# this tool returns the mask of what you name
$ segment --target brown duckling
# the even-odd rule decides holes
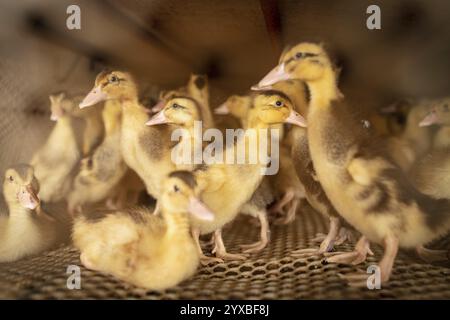
[[[296,251],[296,253],[305,254],[320,254],[332,251],[335,245],[339,245],[352,237],[348,226],[335,209],[329,200],[317,178],[311,158],[307,136],[307,129],[295,126],[290,130],[287,137],[291,146],[291,154],[295,171],[304,188],[306,198],[311,207],[324,216],[328,218],[330,222],[327,235],[317,234],[313,241],[320,241],[319,249],[309,248]],[[296,110],[304,114],[308,113],[309,92],[304,82],[292,79],[293,80],[285,80],[260,88],[254,88],[252,89],[265,90],[276,88],[289,96],[295,102]]]
[[[349,106],[345,104],[337,87],[336,74],[325,50],[318,45],[310,43],[302,43],[292,48],[285,56],[284,60],[261,81],[259,85],[267,85],[277,81],[292,78],[305,81],[311,94],[308,116],[308,138],[311,156],[318,178],[329,199],[338,212],[370,241],[382,244],[385,250],[383,257],[379,263],[381,282],[385,283],[389,280],[399,247],[414,248],[427,243],[445,234],[450,228],[450,199],[436,199],[418,191],[409,181],[405,174],[383,150],[382,142],[379,146],[375,137],[354,122]],[[366,287],[367,273],[344,276],[353,285]]]

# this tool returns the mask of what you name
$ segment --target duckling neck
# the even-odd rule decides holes
[[[3,231],[6,239],[13,237],[16,238],[19,236],[35,232],[36,225],[33,221],[32,215],[34,214],[34,210],[28,209],[25,208],[18,203],[12,203],[8,203],[9,216],[7,222],[6,227]],[[9,232],[16,234],[7,236]]]
[[[120,125],[121,113],[120,106],[110,105],[112,106],[106,105],[105,106],[102,116],[105,128],[105,133],[106,135],[110,135],[114,133],[118,130],[120,129]]]
[[[123,121],[130,122],[128,121],[135,122],[136,122],[137,126],[136,128],[140,127],[145,126],[145,123],[148,118],[148,115],[145,108],[138,103],[137,99],[129,99],[131,100],[126,100],[122,102],[123,117]],[[133,126],[133,124],[129,125]]]
[[[175,236],[183,237],[187,235],[189,235],[190,229],[189,219],[187,215],[187,213],[169,213],[165,210],[163,208],[163,215],[167,225],[167,234],[168,236],[172,236],[177,235]]]
[[[305,82],[309,89],[310,95],[309,113],[313,113],[330,107],[332,101],[339,99],[340,95],[341,95],[337,86],[337,81],[334,72],[331,68],[327,68],[324,72],[324,75],[319,79],[311,81]]]

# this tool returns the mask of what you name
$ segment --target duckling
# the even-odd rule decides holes
[[[72,183],[75,168],[82,155],[83,149],[95,144],[87,140],[83,145],[82,138],[78,132],[83,132],[83,121],[82,117],[91,118],[91,112],[80,112],[76,106],[78,99],[76,98],[72,99],[66,98],[64,94],[50,95],[51,107],[51,120],[56,121],[55,125],[45,144],[34,154],[31,160],[31,164],[34,168],[34,173],[40,184],[40,191],[39,195],[40,199],[46,202],[57,202],[65,198],[69,191]],[[95,132],[93,127],[89,132]]]
[[[332,251],[335,245],[338,245],[350,239],[352,235],[346,224],[335,209],[327,197],[317,178],[312,161],[310,156],[306,129],[296,126],[289,131],[287,138],[291,147],[291,154],[296,175],[304,188],[304,192],[306,199],[312,208],[330,220],[328,235],[317,234],[313,241],[320,241],[319,249],[311,248],[297,250],[294,254],[322,254]],[[254,90],[266,90],[276,88],[286,94],[295,102],[296,110],[304,114],[308,112],[307,106],[309,98],[309,92],[304,82],[297,80],[284,80],[264,87],[253,87]]]
[[[301,198],[304,198],[304,190],[303,186],[296,176],[294,167],[287,145],[281,143],[279,158],[280,167],[278,173],[267,178],[272,186],[272,193],[274,193],[271,198],[275,197],[279,200],[271,207],[271,212],[279,213],[283,214],[283,207],[289,207],[286,216],[276,221],[285,224],[292,222],[295,218],[296,212]],[[244,96],[232,95],[224,103],[214,110],[215,113],[223,115],[227,114],[231,114],[240,120],[243,128],[247,128],[247,123],[248,113],[251,107],[252,101],[251,96]],[[281,129],[278,125],[276,128]]]
[[[450,146],[450,104],[448,99],[444,99],[433,102],[428,114],[420,121],[419,126],[422,127],[428,127],[432,125],[438,125],[439,128],[433,139],[433,149],[448,149]]]
[[[30,165],[20,164],[12,167],[6,170],[3,186],[3,193],[9,210],[9,214],[0,214],[0,262],[9,262],[17,260],[27,256],[34,255],[51,248],[57,244],[67,241],[68,223],[60,217],[56,218],[46,213],[40,204],[40,200],[37,195],[39,191],[39,184],[34,175],[34,170]]]
[[[307,132],[311,157],[319,180],[333,206],[342,216],[371,242],[383,244],[385,250],[383,257],[379,263],[381,282],[385,283],[389,280],[399,247],[414,248],[427,243],[445,234],[450,228],[450,199],[436,199],[420,192],[410,183],[405,174],[382,149],[383,144],[377,145],[377,140],[370,132],[353,123],[351,111],[344,101],[337,86],[336,75],[328,55],[321,46],[310,43],[302,43],[290,49],[278,66],[259,82],[261,86],[268,85],[274,82],[291,78],[305,81],[311,94],[308,115],[308,128]],[[366,286],[367,274],[363,273],[344,276],[352,285]]]
[[[208,221],[214,219],[214,215],[199,199],[195,192],[196,184],[194,175],[187,171],[176,171],[169,174],[168,178],[163,182],[162,193],[160,200],[161,210],[161,216],[155,216],[148,209],[142,208],[123,210],[96,212],[96,214],[82,215],[76,219],[72,235],[75,246],[81,251],[80,259],[83,265],[87,268],[111,274],[134,285],[153,290],[162,290],[174,286],[192,276],[195,272],[199,263],[199,257],[195,243],[190,234],[189,221],[189,214]]]
[[[172,126],[146,126],[148,115],[145,108],[138,102],[137,87],[131,75],[127,73],[119,71],[113,71],[111,72],[103,72],[98,75],[95,81],[95,86],[80,104],[80,108],[91,106],[101,101],[110,100],[118,100],[122,107],[122,113],[121,134],[120,143],[122,156],[128,167],[135,171],[145,184],[148,194],[157,199],[159,198],[162,182],[168,174],[175,169],[175,165],[171,160],[171,149],[174,144],[171,139]]]
[[[203,133],[200,127],[200,131],[195,127],[196,122],[203,121],[203,113],[199,103],[193,98],[185,96],[173,96],[166,102],[165,106],[146,123],[147,126],[165,125],[170,124],[185,129],[180,131],[181,135],[180,140],[171,150],[173,159],[178,170],[187,170],[192,171],[201,163],[201,154],[203,150],[202,145],[202,137]]]
[[[161,111],[168,101],[175,97],[189,97],[196,101],[199,107],[199,111],[202,116],[203,126],[205,129],[214,127],[214,120],[211,111],[209,103],[209,89],[208,80],[206,76],[202,75],[191,74],[188,82],[186,86],[182,87],[175,90],[161,91],[159,101],[152,109],[153,112],[157,112]]]
[[[199,103],[191,97],[173,96],[167,102],[163,109],[151,118],[147,123],[148,126],[166,124],[173,124],[184,128],[180,142],[174,147],[172,153],[177,159],[175,162],[178,170],[182,169],[192,171],[202,163],[200,160],[197,164],[194,160],[197,155],[203,152],[202,144],[197,144],[197,141],[201,141],[202,130],[198,131],[194,125],[196,121],[203,121],[203,115]],[[266,188],[262,188],[260,192],[256,191],[250,202],[243,206],[241,210],[244,213],[259,218],[261,222],[261,234],[262,242],[245,248],[249,252],[253,252],[266,245],[268,241],[267,235],[268,231],[268,226],[265,209],[267,204],[271,202],[271,197],[266,197],[270,193]],[[244,259],[245,256],[228,253],[224,253],[224,247],[221,235],[221,230],[217,230],[215,235],[216,241],[213,252],[228,259]],[[186,159],[186,149],[189,153]]]
[[[226,224],[232,221],[242,209],[243,205],[247,204],[263,180],[263,171],[267,167],[261,163],[251,164],[248,160],[243,164],[236,163],[236,158],[233,164],[214,163],[203,166],[195,171],[196,178],[202,191],[202,200],[216,213],[214,221],[207,223],[193,219],[192,223],[194,238],[198,239],[199,234],[207,234],[215,231],[216,251],[216,257],[223,259],[235,259],[236,255],[227,253],[221,237],[221,228]],[[270,129],[274,125],[285,122],[297,125],[305,125],[303,118],[293,110],[291,101],[282,93],[271,91],[258,94],[253,98],[252,108],[249,115],[248,126],[245,132],[249,135],[253,129]],[[251,251],[258,250],[265,246],[268,240],[265,235],[267,235],[267,225],[264,221],[266,217],[263,210],[258,210],[258,217],[261,222],[261,238],[257,243],[250,245],[247,249]],[[249,150],[246,135],[228,148],[238,150],[244,147],[246,151],[246,157],[250,157],[254,150]],[[210,258],[203,255],[201,248],[197,240],[198,247],[204,262],[210,262]],[[255,130],[256,136],[261,139],[261,130]],[[227,153],[227,149],[223,152]]]
[[[74,180],[73,186],[67,198],[69,212],[73,213],[82,211],[82,205],[97,203],[108,198],[114,189],[124,187],[119,185],[128,168],[125,163],[122,156],[120,146],[120,140],[121,136],[120,127],[122,113],[120,103],[116,100],[105,101],[103,113],[103,122],[105,126],[105,138],[101,144],[90,157],[83,159],[80,170]]]

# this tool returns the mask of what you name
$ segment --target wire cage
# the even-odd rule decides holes
[[[95,1],[45,1],[5,1],[0,4],[0,109],[0,173],[14,163],[29,162],[33,153],[45,140],[51,129],[48,95],[60,91],[76,94],[88,93],[97,72],[106,65],[128,70],[138,78],[140,89],[156,92],[158,88],[173,88],[185,83],[191,72],[208,74],[210,84],[211,106],[218,106],[229,94],[246,92],[276,63],[283,46],[306,40],[324,42],[341,69],[340,84],[345,94],[364,109],[376,108],[403,97],[443,97],[449,93],[450,49],[449,1],[379,1],[382,12],[382,30],[368,30],[366,26],[367,8],[372,1],[278,1],[274,0],[246,1],[127,1],[117,0]],[[12,299],[144,298],[151,299],[444,299],[450,298],[450,269],[448,264],[432,265],[420,261],[413,252],[401,251],[396,260],[391,280],[380,291],[348,287],[338,275],[356,269],[351,266],[325,263],[320,255],[306,257],[294,254],[295,250],[316,245],[311,240],[318,233],[327,231],[328,221],[303,202],[293,223],[285,226],[271,226],[271,242],[261,253],[252,255],[246,262],[234,261],[200,267],[195,276],[175,287],[159,292],[133,287],[110,276],[82,268],[82,282],[80,291],[67,289],[68,265],[81,265],[78,251],[69,245],[14,262],[0,264],[0,297]],[[224,231],[225,242],[230,251],[237,251],[240,245],[257,238],[258,229],[244,217],[240,217]],[[68,30],[66,8],[75,3],[81,8],[81,30]],[[374,246],[374,254],[360,268],[364,269],[381,258],[382,249]],[[435,242],[432,247],[450,249],[449,237]],[[336,250],[349,251],[353,249],[353,244],[342,244]]]

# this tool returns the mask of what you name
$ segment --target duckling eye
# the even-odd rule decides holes
[[[9,176],[9,181],[12,182],[14,181],[14,178],[11,176]]]
[[[176,109],[180,109],[184,108],[184,107],[176,103],[175,102],[172,106],[172,108]]]
[[[174,185],[174,192],[179,192],[180,190],[178,186],[176,185]]]
[[[275,103],[275,105],[278,107],[280,107],[284,104],[280,101],[278,99]]]
[[[296,58],[299,59],[303,58],[304,56],[305,55],[301,52],[297,52],[295,55]]]
[[[119,79],[118,78],[116,75],[112,75],[109,80],[110,83],[113,83],[118,82]]]

